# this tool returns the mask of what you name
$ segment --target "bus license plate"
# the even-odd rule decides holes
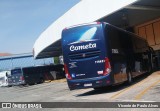
[[[89,84],[84,84],[85,87],[92,86],[92,83],[87,83]]]

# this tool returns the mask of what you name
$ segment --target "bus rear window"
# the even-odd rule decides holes
[[[82,26],[76,27],[69,29],[64,30],[62,35],[62,39],[63,45],[70,45],[83,42],[88,41],[93,41],[99,39],[102,34],[101,33],[101,25],[97,24],[89,26]]]
[[[22,73],[22,70],[20,69],[15,69],[11,71],[12,76],[13,75],[20,74]]]

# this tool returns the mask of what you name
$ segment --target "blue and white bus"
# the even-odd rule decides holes
[[[64,67],[68,84],[70,90],[76,89],[87,88],[98,88],[106,86],[118,84],[127,81],[131,84],[133,78],[144,73],[151,71],[152,67],[152,56],[151,49],[148,44],[145,40],[130,32],[121,29],[107,23],[99,22],[93,22],[95,23],[83,24],[65,28],[62,32],[62,46],[64,61]]]

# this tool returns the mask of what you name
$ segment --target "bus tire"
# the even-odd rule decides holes
[[[149,64],[148,66],[148,72],[149,74],[152,73],[152,68]]]
[[[40,83],[44,83],[44,79],[42,78],[40,78]]]
[[[103,88],[101,87],[95,87],[94,90],[101,90]]]
[[[94,90],[105,90],[109,87],[105,86],[100,86],[102,87],[94,87]]]
[[[132,81],[132,76],[131,72],[128,72],[127,75],[127,80],[128,84],[130,84],[134,81]]]

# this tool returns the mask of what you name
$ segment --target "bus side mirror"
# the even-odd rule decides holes
[[[149,47],[150,52],[153,54],[155,54],[155,52],[153,48],[151,47]]]
[[[6,71],[6,77],[8,77],[8,73]]]

